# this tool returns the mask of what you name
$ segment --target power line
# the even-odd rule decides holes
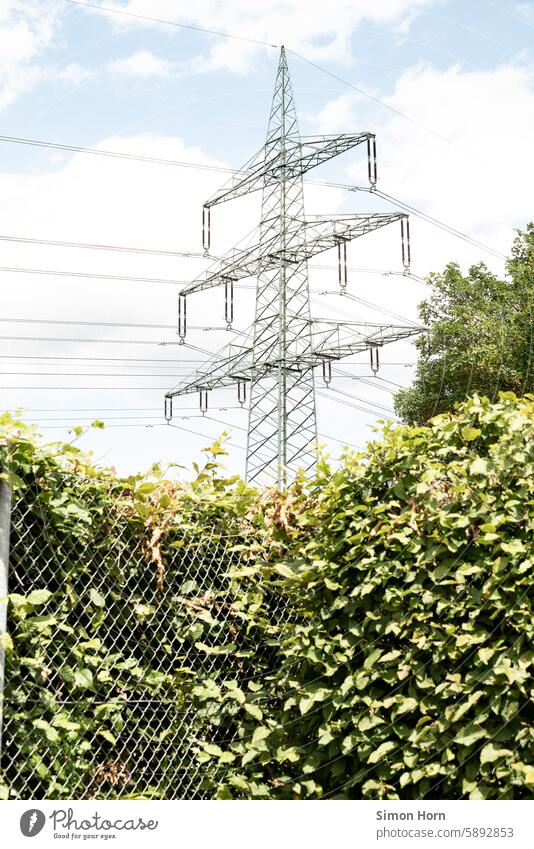
[[[6,235],[0,235],[0,240],[28,244],[36,244],[49,246],[140,254],[186,258],[215,260],[219,258],[205,252],[183,252],[157,249],[78,242],[72,242]],[[354,186],[339,186],[353,192],[362,191],[382,197],[386,201],[395,203],[423,220],[476,247],[486,251],[500,258],[505,259],[505,255],[485,244],[416,208],[379,190],[371,190],[367,188]],[[116,275],[96,275],[79,272],[63,272],[40,270],[35,270],[35,273],[54,274],[66,276],[93,277],[104,277],[104,279],[122,279]],[[190,282],[174,280],[150,279],[150,282],[163,282],[167,283]],[[2,269],[8,271],[23,271],[30,273],[31,269],[12,268]],[[376,271],[360,269],[374,273],[393,273]],[[315,268],[328,268],[321,265],[311,265]],[[127,277],[123,279],[134,280],[138,278]],[[143,278],[139,282],[147,282],[147,278]],[[321,183],[327,185],[335,186],[336,184]]]
[[[94,9],[100,12],[116,14],[160,24],[202,32],[224,38],[243,41],[268,47],[275,48],[280,46],[263,40],[251,38],[192,25],[181,24],[167,19],[161,19],[122,10],[113,9],[80,0],[64,0],[72,5]],[[480,158],[470,151],[442,134],[411,117],[391,105],[351,83],[286,46],[287,52],[325,74],[399,116],[452,146],[478,159]]]
[[[112,386],[108,387],[100,386],[65,386],[1,386],[0,390],[5,391],[19,390],[30,391],[42,390],[53,391],[59,391],[63,390],[72,391],[136,391],[154,391],[160,393],[166,387],[150,386]]]
[[[338,368],[332,370],[334,375],[339,376],[356,381],[373,388],[390,394],[395,394],[395,390],[391,389],[388,387],[381,386],[376,383],[378,376],[371,378],[366,378],[362,376],[349,374],[343,370]]]
[[[91,356],[81,357],[36,355],[2,354],[0,359],[41,360],[52,360],[57,361],[61,360],[72,361],[105,362],[115,363],[118,362],[149,363],[153,364],[164,363],[171,363],[175,366],[163,366],[166,368],[175,370],[180,367],[176,364],[181,362],[183,366],[200,365],[204,364],[206,360],[200,360],[190,359],[179,361],[174,359],[128,358],[102,357],[95,357]],[[396,366],[414,366],[416,363],[406,362],[381,361],[381,365]],[[351,367],[362,368],[364,363],[357,362],[345,362],[345,368]],[[377,376],[377,380],[386,380]],[[153,366],[140,366],[148,368]],[[63,365],[63,363],[58,363],[58,365]]]
[[[218,258],[205,253],[195,252],[184,252],[165,250],[143,248],[130,246],[119,246],[93,243],[75,242],[15,236],[0,235],[0,241],[8,241],[27,244],[37,244],[49,246],[119,252],[188,258],[213,259]]]
[[[106,412],[159,412],[162,407],[126,407],[100,408],[96,407],[86,408],[65,408],[61,407],[61,413],[90,412],[96,414],[97,410],[99,413]],[[58,412],[58,408],[25,408],[22,412],[22,416],[29,412],[34,413],[53,413]],[[242,410],[242,406],[227,406],[225,407],[213,407],[209,409],[218,411],[237,410]],[[178,412],[193,410],[199,411],[198,405],[193,407],[180,407]],[[17,410],[14,409],[5,411],[11,413],[17,413]]]
[[[0,336],[0,340],[19,341],[60,342],[80,344],[92,343],[105,344],[136,345],[148,345],[166,347],[175,345],[178,347],[179,343],[156,340],[140,340],[118,339],[90,339],[80,338],[50,337],[12,336]],[[199,350],[194,346],[188,345],[188,347]],[[205,352],[210,355],[212,352]]]
[[[62,150],[75,153],[82,153],[120,159],[138,161],[177,167],[188,168],[223,173],[233,174],[235,170],[228,167],[196,163],[188,161],[174,160],[137,154],[132,154],[120,151],[114,151],[86,146],[70,145],[62,143],[12,136],[0,135],[0,142],[57,150]]]
[[[229,167],[204,164],[181,160],[173,160],[137,154],[132,154],[121,151],[113,151],[81,145],[71,145],[55,142],[11,136],[0,136],[0,142],[24,145],[49,149],[102,156],[111,158],[145,162],[206,171],[234,175],[248,173],[246,167],[239,171]],[[304,179],[305,184],[348,190],[353,188],[352,184],[341,183],[328,181]]]
[[[297,58],[313,67],[371,100],[400,117],[431,134],[450,145],[477,159],[481,159],[477,155],[435,130],[411,117],[389,104],[342,78],[336,74],[330,71],[289,48],[286,50]]]
[[[201,27],[193,25],[188,25],[165,19],[161,19],[153,17],[98,5],[80,0],[64,0],[72,5],[89,8],[106,13],[125,16],[132,18],[146,21],[204,33],[229,39],[242,41],[268,47],[275,48],[280,46],[263,40],[247,37]]]
[[[519,22],[524,26],[526,26],[531,29],[534,29],[534,27],[523,17],[515,14],[504,8],[491,0],[482,0],[487,4],[500,11],[501,13],[506,14],[513,18]]]
[[[219,166],[202,165],[197,163],[182,161],[168,160],[131,154],[115,151],[108,151],[87,147],[67,145],[51,142],[7,136],[0,136],[0,141],[23,144],[54,149],[62,149],[73,152],[80,152],[118,158],[150,162],[196,169],[236,174],[236,170]],[[410,210],[415,215],[445,231],[501,258],[505,258],[503,254],[454,228],[379,190],[373,188],[372,193],[403,207]],[[372,191],[366,188],[345,184],[326,181],[314,181],[306,180],[305,182],[326,187],[339,188],[349,191]],[[205,254],[181,254],[187,256],[199,256],[203,258]],[[93,275],[73,274],[72,276],[95,276]],[[23,270],[11,268],[1,270]],[[54,273],[44,271],[40,273]],[[190,281],[179,281],[184,283]]]
[[[343,390],[336,389],[330,384],[328,392],[324,394],[324,397],[328,397],[329,393],[332,392],[336,393],[352,400],[358,401],[365,404],[376,407],[381,411],[385,412],[392,415],[394,411],[389,408],[365,398],[362,398],[351,393],[350,394],[342,391]],[[338,398],[334,398],[333,400],[338,401]]]
[[[328,398],[332,401],[347,407],[358,410],[360,412],[362,412],[375,418],[381,414],[375,410],[370,409],[356,404],[351,404],[344,400],[330,395],[324,392],[318,391],[317,394],[319,397]]]
[[[176,324],[160,324],[138,323],[72,320],[56,319],[10,318],[4,318],[0,317],[0,322],[5,323],[42,324],[46,325],[51,324],[73,326],[120,327],[126,328],[155,329],[167,329],[176,330]],[[226,327],[194,325],[190,328],[205,331],[227,331]],[[232,333],[242,335],[245,331],[240,331],[232,328]]]
[[[177,285],[191,283],[190,279],[139,277],[134,276],[65,270],[42,269],[16,266],[0,266],[0,271],[7,272],[66,277],[73,277],[108,280],[115,280],[131,282],[167,284]],[[365,273],[386,276],[395,274],[396,272],[386,269],[358,268],[347,265],[347,271],[354,273]],[[337,266],[310,263],[308,267],[318,270],[337,270]],[[255,284],[234,283],[234,289],[255,289]],[[398,272],[400,276],[412,278],[425,283],[424,279],[410,273]],[[324,294],[319,290],[310,290],[316,294]],[[186,254],[188,258],[194,254]]]
[[[95,414],[89,417],[71,417],[76,421],[85,420],[93,421],[96,414],[96,409],[99,413],[104,412],[121,412],[116,408],[108,408],[98,410],[98,408],[74,408],[62,411],[70,413],[77,412],[90,412]],[[359,449],[361,446],[328,434],[320,433],[319,436],[339,443],[345,445]],[[179,416],[172,417],[180,419],[203,418],[219,422],[233,428],[244,430],[245,429],[212,417],[206,416],[187,416],[183,417]],[[141,418],[146,420],[153,418],[158,419],[162,416],[142,416],[138,417],[124,416],[111,417],[107,416],[104,421],[127,420],[134,418]],[[157,412],[160,408],[121,408],[125,412]],[[57,412],[57,409],[47,408],[33,408],[23,412],[30,412],[34,413],[41,412],[49,413]],[[211,407],[210,410],[220,411],[224,412],[228,410],[244,410],[240,405],[235,407]],[[33,419],[25,418],[26,421],[46,422],[51,421],[65,421],[63,415],[61,419],[57,418],[47,419]],[[180,408],[179,412],[186,410],[198,410],[198,406],[189,408]],[[17,412],[13,410],[7,412]]]
[[[93,273],[89,272],[50,270],[8,266],[2,266],[0,269],[1,272],[15,273],[34,274],[48,276],[69,277],[90,279],[113,280],[141,283],[149,283],[178,285],[190,283],[190,279],[174,279],[143,277],[139,277],[124,275]]]
[[[502,259],[506,259],[505,255],[491,247],[469,236],[441,221],[390,195],[379,190],[374,190],[373,193],[388,201],[400,206],[416,216],[453,235],[474,246],[489,252]],[[358,189],[352,191],[367,191],[367,189]]]
[[[176,375],[176,372],[169,374],[126,373],[122,372],[116,373],[109,373],[105,372],[101,373],[89,372],[57,372],[17,371],[13,372],[9,371],[1,371],[2,376],[46,376],[69,377],[122,377],[131,378],[135,377],[158,378],[164,378],[169,380]],[[185,376],[191,372],[189,371],[177,376]]]
[[[363,305],[372,308],[381,313],[392,317],[412,325],[417,326],[417,322],[405,317],[390,310],[385,309],[374,303],[353,295],[352,293],[346,292],[341,293],[332,291],[326,291],[318,293],[321,295],[325,295],[342,294],[343,297],[348,298],[362,304]]]

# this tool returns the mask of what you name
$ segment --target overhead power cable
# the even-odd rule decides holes
[[[100,12],[126,16],[132,18],[179,28],[192,30],[224,38],[252,43],[272,48],[277,48],[281,46],[264,40],[252,38],[193,25],[184,24],[166,19],[162,19],[118,9],[111,8],[78,0],[63,0],[75,6],[90,8]],[[325,68],[286,46],[286,51],[302,61],[350,88],[407,121],[469,155],[478,158],[474,153],[423,123],[409,116],[405,113]]]
[[[451,146],[456,148],[476,159],[481,159],[476,154],[423,123],[409,116],[390,104],[380,99],[343,78],[301,55],[287,47],[286,50],[297,58],[353,90],[378,104],[393,113]]]
[[[337,389],[330,385],[328,391],[324,397],[329,397],[330,392],[336,393],[350,399],[350,401],[358,401],[372,407],[375,407],[381,411],[390,414],[394,414],[394,411],[383,405],[372,401],[366,398],[362,398],[351,393],[350,394]],[[337,401],[341,400],[334,396],[333,400]]]
[[[499,258],[506,259],[506,256],[502,253],[472,237],[467,235],[453,227],[417,209],[411,205],[404,202],[380,190],[374,190],[373,193],[387,201],[399,206],[417,217],[428,222],[437,227],[478,248],[485,250]],[[362,189],[356,188],[352,191],[361,191]],[[362,190],[367,192],[367,189]]]
[[[320,391],[316,392],[319,397],[326,398],[334,402],[346,407],[357,410],[371,416],[376,417],[382,414],[375,410],[370,409],[357,404],[347,402],[344,399],[338,398],[325,392]]]
[[[0,266],[0,271],[10,273],[19,273],[61,277],[67,277],[87,279],[113,280],[140,283],[148,283],[178,285],[184,285],[191,281],[185,279],[181,280],[161,278],[140,277],[125,275],[94,273],[89,272],[52,270],[7,266]]]
[[[106,157],[186,168],[223,173],[233,174],[234,170],[228,167],[197,163],[129,153],[85,146],[81,146],[13,136],[0,135],[0,142],[10,143],[55,150],[62,150],[74,153],[82,153]]]
[[[0,235],[0,241],[6,241],[29,244],[37,244],[57,247],[61,247],[130,253],[189,258],[212,259],[217,259],[217,257],[199,252],[184,252],[128,246],[121,246],[93,243],[75,242],[5,235]]]
[[[273,48],[277,48],[281,45],[274,44],[267,41],[206,28],[198,26],[180,23],[166,19],[162,19],[146,15],[126,11],[121,9],[111,8],[79,0],[64,0],[72,5],[89,8],[101,12],[125,16],[131,18],[164,25],[173,26],[177,28],[186,29],[204,33],[233,40],[237,40]]]
[[[54,319],[43,319],[11,317],[0,317],[0,323],[45,324],[77,326],[112,327],[148,329],[167,329],[176,330],[176,324],[157,324],[141,323],[94,321]],[[192,325],[191,329],[206,331],[217,331],[221,330],[227,332],[226,326]],[[232,334],[242,335],[245,332],[232,328]]]
[[[136,154],[132,154],[121,151],[113,151],[87,146],[79,146],[13,136],[0,136],[0,142],[24,145],[56,150],[64,150],[70,152],[102,156],[110,158],[144,162],[171,166],[233,175],[247,173],[247,168],[238,171],[229,167],[204,164],[181,160],[173,160]],[[351,190],[354,186],[350,184],[329,181],[305,179],[306,184],[346,190]]]

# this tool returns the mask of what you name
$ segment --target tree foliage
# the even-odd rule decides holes
[[[512,248],[512,254],[507,264],[509,280],[502,280],[487,269],[483,263],[471,267],[465,277],[456,263],[450,263],[442,274],[430,274],[431,297],[420,304],[419,315],[427,330],[415,343],[419,353],[416,376],[412,387],[398,392],[395,398],[395,409],[405,422],[423,423],[438,413],[453,409],[454,405],[475,392],[496,400],[500,391],[512,391],[519,396],[534,390],[534,224],[530,224],[524,233],[519,232]]]

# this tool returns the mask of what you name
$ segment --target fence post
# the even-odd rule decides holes
[[[8,482],[0,479],[0,636],[6,632],[7,618],[8,574],[9,566],[9,546],[11,511],[11,489]],[[5,648],[0,643],[0,758],[2,753],[2,739],[3,723],[5,655]]]

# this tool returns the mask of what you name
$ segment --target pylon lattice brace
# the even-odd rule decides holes
[[[277,75],[265,149],[265,164],[274,159],[279,172],[278,179],[264,178],[260,232],[260,247],[277,241],[278,263],[260,262],[257,286],[248,430],[247,441],[246,476],[248,480],[257,480],[276,463],[278,484],[285,483],[286,469],[290,473],[299,467],[310,468],[315,460],[314,449],[317,438],[317,430],[313,367],[305,366],[301,369],[289,366],[288,358],[310,356],[312,348],[307,260],[293,264],[288,255],[303,244],[304,210],[302,174],[287,176],[288,145],[299,141],[297,118],[285,57],[282,53]],[[262,363],[277,361],[272,373],[262,374]]]
[[[237,382],[241,391],[245,381],[250,387],[246,469],[247,480],[257,482],[276,481],[282,488],[299,468],[309,469],[314,463],[317,437],[314,372],[317,365],[418,333],[421,328],[317,321],[311,320],[307,261],[312,256],[337,246],[341,258],[341,247],[348,241],[399,219],[403,225],[406,215],[399,213],[304,219],[303,176],[309,169],[366,141],[371,185],[376,182],[376,147],[372,133],[300,138],[285,52],[282,47],[265,145],[257,155],[205,204],[203,216],[204,248],[209,249],[212,206],[262,188],[262,211],[258,244],[245,251],[231,251],[180,292],[178,330],[182,342],[186,333],[186,294],[225,284],[228,324],[233,314],[233,281],[250,276],[257,277],[256,304],[252,346],[238,349],[227,358],[195,374],[166,394],[166,417],[172,416],[172,398],[200,390],[204,405],[207,390]],[[409,257],[408,231],[403,228],[403,257]]]

